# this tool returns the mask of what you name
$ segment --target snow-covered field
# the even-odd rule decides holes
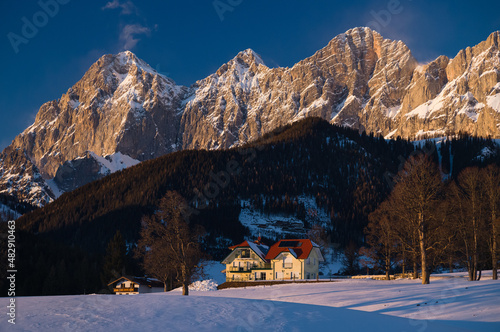
[[[469,331],[500,331],[500,281],[494,281],[486,274],[480,282],[467,282],[462,273],[432,277],[430,285],[421,285],[418,280],[377,281],[373,280],[345,280],[328,283],[278,285],[204,292],[192,291],[190,296],[184,297],[178,292],[147,294],[131,296],[101,295],[34,297],[17,298],[17,312],[16,325],[7,324],[7,315],[3,314],[0,330],[17,331],[264,331]],[[5,310],[8,299],[0,298],[0,306]]]

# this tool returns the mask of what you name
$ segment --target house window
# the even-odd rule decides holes
[[[293,264],[293,260],[291,256],[285,256],[283,260],[283,267],[286,268],[292,268]]]
[[[250,250],[248,249],[244,249],[242,250],[241,251],[241,257],[244,258],[250,258]]]

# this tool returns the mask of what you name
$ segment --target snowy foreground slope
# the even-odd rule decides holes
[[[7,326],[5,316],[0,323],[0,330],[25,331],[335,331],[500,331],[500,283],[487,277],[478,282],[469,282],[459,275],[431,278],[431,284],[424,286],[413,280],[382,281],[368,280],[348,280],[329,283],[297,284],[203,292],[192,292],[190,296],[184,297],[177,292],[138,295],[134,296],[95,295],[17,298],[18,317],[16,326]],[[6,308],[7,299],[1,298],[0,306]]]

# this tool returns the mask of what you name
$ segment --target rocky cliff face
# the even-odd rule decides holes
[[[36,206],[42,206],[48,203],[54,199],[54,195],[52,191],[41,175],[38,169],[31,161],[24,150],[13,148],[9,146],[0,155],[0,184],[1,192],[15,197],[17,200],[27,202]]]
[[[426,65],[417,68],[402,105],[401,113],[398,119],[398,135],[412,139],[426,133],[434,136],[464,132],[474,135],[500,137],[500,53],[499,49],[500,39],[500,32],[491,33],[487,40],[475,46],[460,51],[455,58],[450,60],[445,57],[441,57]]]
[[[495,32],[477,46],[460,51],[453,60],[443,56],[425,65],[419,65],[404,42],[388,40],[368,28],[354,28],[334,38],[327,46],[290,68],[268,68],[259,55],[249,49],[240,53],[210,76],[188,87],[178,86],[170,79],[159,74],[130,52],[104,56],[95,63],[78,83],[59,99],[42,105],[34,123],[15,139],[2,155],[2,176],[0,180],[0,190],[41,205],[53,199],[58,190],[69,190],[103,175],[97,157],[120,153],[140,162],[180,149],[216,149],[227,148],[253,140],[277,127],[305,117],[318,116],[334,123],[389,137],[400,136],[411,139],[464,132],[475,135],[500,137],[500,33]],[[55,177],[50,189],[43,180]],[[22,179],[28,179],[31,187],[25,185]]]
[[[279,126],[309,116],[318,116],[338,124],[384,134],[388,133],[398,125],[393,119],[410,82],[417,64],[410,51],[403,43],[384,39],[377,33],[367,28],[356,28],[336,37],[324,48],[311,57],[300,62],[291,68],[267,68],[260,57],[251,50],[242,52],[212,75],[196,83],[194,97],[187,102],[181,122],[181,139],[183,148],[226,148],[249,141]]]
[[[159,74],[129,51],[116,56],[106,55],[99,59],[80,80],[58,100],[43,104],[38,113],[34,124],[28,128],[13,141],[12,147],[24,149],[30,159],[41,171],[44,177],[53,177],[59,167],[63,162],[83,156],[87,151],[92,151],[98,155],[110,155],[118,151],[135,159],[142,160],[150,159],[176,150],[176,137],[179,127],[181,103],[187,88],[178,86],[171,80]]]
[[[187,101],[181,122],[181,140],[183,148],[225,148],[254,139],[278,126],[309,116],[319,116],[334,123],[381,135],[389,138],[399,136],[411,139],[464,132],[474,135],[500,137],[499,81],[500,77],[499,32],[495,32],[485,41],[474,47],[461,51],[452,61],[443,55],[427,65],[419,65],[404,42],[384,39],[378,33],[367,28],[355,28],[334,38],[326,47],[290,68],[267,68],[260,57],[251,50],[242,52],[212,75],[196,83],[194,95]]]

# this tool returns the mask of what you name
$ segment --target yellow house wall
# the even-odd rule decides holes
[[[235,257],[230,263],[226,264],[226,281],[245,281],[254,280],[254,272],[256,272],[255,268],[256,269],[265,267],[265,262],[262,261],[259,256],[255,254],[251,249],[249,258],[241,258],[241,249],[237,248],[239,249],[235,249]],[[244,271],[249,271],[247,272],[239,272],[233,271],[237,268],[242,267]],[[271,273],[265,277],[271,277]]]
[[[295,258],[294,256],[289,253],[285,252],[277,256],[277,258],[272,260],[273,274],[273,280],[300,279],[304,279],[303,272],[303,261]],[[286,264],[291,261],[291,268],[286,265],[284,267],[284,257]]]
[[[271,261],[271,270],[259,270],[259,267],[264,267],[265,263],[252,251],[250,251],[250,258],[243,258],[239,257],[239,252],[235,253],[237,257],[230,263],[226,265],[226,281],[246,281],[255,280],[255,272],[258,272],[260,278],[260,272],[266,272],[266,280],[284,280],[303,279],[316,279],[319,271],[319,262],[320,258],[316,248],[314,248],[309,255],[309,264],[307,264],[307,260],[297,259],[289,252],[284,252]],[[239,266],[243,267],[243,270],[250,270],[247,272],[235,272],[231,270]],[[283,258],[288,258],[287,263],[291,261],[291,266],[283,267]]]
[[[319,269],[319,256],[316,250],[314,248],[309,255],[309,260],[306,259],[304,262],[304,271],[305,277],[303,278],[307,278],[309,274],[309,279],[315,279],[318,277]]]

